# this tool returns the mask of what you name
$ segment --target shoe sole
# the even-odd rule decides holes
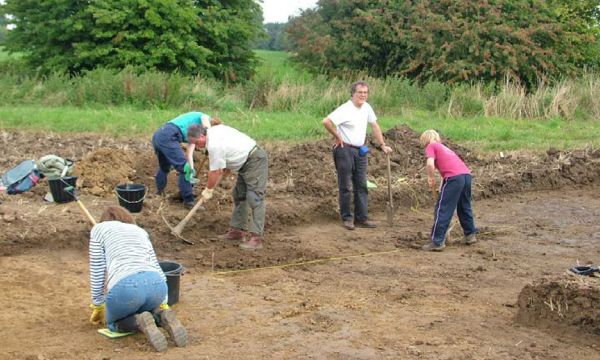
[[[167,341],[164,335],[160,331],[157,327],[153,316],[149,312],[145,312],[136,316],[136,321],[140,331],[144,333],[146,337],[155,350],[159,352],[165,352],[167,349]]]
[[[248,250],[259,250],[263,248],[262,244],[257,246],[252,246],[244,244],[240,244],[239,246],[241,249]]]
[[[185,347],[188,342],[188,337],[186,329],[176,317],[174,312],[171,310],[164,310],[161,314],[161,324],[164,329],[168,332],[171,338],[177,347]]]

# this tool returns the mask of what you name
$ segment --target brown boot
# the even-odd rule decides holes
[[[162,310],[159,314],[160,318],[160,325],[167,331],[177,347],[185,347],[188,341],[188,337],[186,329],[176,317],[174,311],[171,309]]]
[[[164,335],[160,331],[157,327],[154,318],[151,313],[147,312],[143,312],[143,313],[135,315],[135,318],[138,329],[143,333],[144,333],[149,342],[154,348],[156,351],[163,352],[167,351],[167,341]]]
[[[227,233],[218,236],[219,241],[220,240],[240,240],[244,239],[245,233],[246,232],[242,230],[233,227],[229,229]]]
[[[256,234],[251,234],[251,236],[249,240],[240,244],[239,246],[241,249],[248,250],[257,250],[262,249],[262,240],[260,236]]]
[[[378,225],[374,222],[370,220],[365,220],[361,221],[355,221],[355,225],[356,227],[367,228],[376,228],[377,226]]]

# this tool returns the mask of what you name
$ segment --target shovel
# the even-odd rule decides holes
[[[76,200],[77,204],[93,226],[96,225],[96,222],[92,215],[89,212],[76,194],[75,192],[75,188],[72,186],[67,186],[62,190],[70,194]]]
[[[393,220],[395,212],[395,210],[393,204],[392,184],[391,179],[391,166],[390,157],[388,153],[387,156],[387,169],[388,191],[388,197],[389,197],[387,206],[386,210],[387,220],[390,226],[393,226]]]

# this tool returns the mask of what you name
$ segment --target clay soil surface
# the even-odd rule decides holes
[[[370,192],[370,216],[380,224],[376,229],[343,230],[337,215],[336,177],[327,140],[296,145],[263,144],[271,157],[265,249],[257,252],[242,252],[234,242],[218,241],[216,235],[226,230],[231,209],[230,191],[234,178],[225,179],[211,202],[187,226],[182,236],[194,242],[192,246],[171,235],[164,221],[175,224],[188,213],[173,197],[177,193],[175,173],[171,174],[167,198],[154,196],[155,159],[148,139],[116,139],[94,134],[58,134],[0,131],[0,174],[26,159],[54,154],[74,160],[81,200],[97,220],[106,204],[116,204],[115,185],[126,183],[144,183],[150,191],[136,219],[151,235],[158,257],[182,263],[186,270],[181,279],[180,302],[174,306],[190,335],[190,344],[185,348],[170,347],[165,354],[156,354],[140,334],[116,340],[104,339],[90,322],[87,250],[90,226],[75,203],[57,204],[43,202],[49,185],[44,181],[27,194],[0,197],[0,323],[0,359],[421,359],[600,359],[598,293],[600,278],[577,279],[565,271],[574,264],[600,263],[600,151],[592,149],[526,154],[481,155],[448,141],[474,170],[474,206],[480,241],[472,246],[463,245],[459,224],[453,227],[444,253],[425,253],[417,248],[426,242],[432,220],[433,199],[424,179],[424,160],[417,136],[410,128],[398,127],[385,133],[392,147],[392,184],[396,213],[394,225],[386,223],[386,158],[374,148],[370,156],[369,179],[379,186]],[[582,283],[592,296],[587,300],[584,292],[571,295],[577,299],[579,314],[566,314],[538,305],[533,313],[524,309],[532,298],[520,293],[549,277],[554,282]],[[551,292],[530,291],[542,298]],[[204,155],[199,152],[198,165]]]

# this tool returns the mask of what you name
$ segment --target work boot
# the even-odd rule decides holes
[[[377,227],[376,223],[370,220],[365,220],[363,221],[356,221],[355,224],[356,227],[367,228],[375,228]]]
[[[439,245],[437,245],[433,243],[429,243],[425,245],[420,248],[425,251],[434,251],[438,252],[443,251],[443,250],[445,247],[445,243],[443,243]]]
[[[233,228],[233,227],[229,229],[227,233],[218,236],[219,241],[220,240],[240,240],[244,239],[245,233],[243,230],[235,228]]]
[[[166,330],[177,347],[185,347],[188,341],[188,337],[186,329],[176,317],[175,312],[171,309],[162,310],[159,314],[160,316],[160,326]]]
[[[263,245],[262,244],[262,240],[260,236],[256,234],[251,234],[250,240],[244,242],[239,245],[240,248],[246,250],[257,250],[262,249]]]
[[[143,333],[144,333],[146,337],[155,350],[161,352],[165,352],[167,349],[167,341],[164,335],[158,328],[156,325],[154,318],[150,312],[142,312],[144,313],[134,315],[138,329]]]
[[[354,230],[355,228],[354,221],[352,220],[344,220],[343,223],[344,228],[348,229],[349,230]]]
[[[190,210],[194,207],[196,203],[193,201],[187,201],[189,202],[184,202],[183,204],[186,209]]]
[[[477,242],[476,233],[474,233],[467,235],[464,239],[464,243],[467,245],[472,245],[476,243]]]

